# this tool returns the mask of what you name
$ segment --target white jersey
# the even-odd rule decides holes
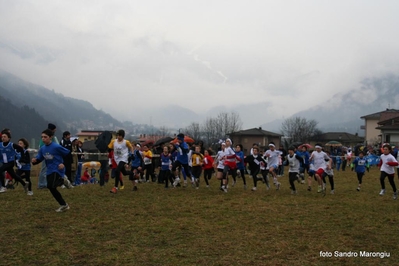
[[[328,165],[329,167],[329,169],[326,167],[325,172],[327,175],[332,176],[334,175],[333,170],[332,164],[332,160],[330,157],[330,159],[327,163],[326,161],[326,166]]]
[[[223,150],[222,150],[218,152],[216,156],[216,158],[218,162],[217,168],[220,169],[224,169],[224,158],[225,154]]]
[[[191,167],[192,167],[192,150],[189,150],[188,154],[187,152],[188,162],[188,166]]]
[[[325,152],[321,151],[322,152],[313,151],[311,155],[311,159],[313,160],[314,168],[317,170],[321,168],[325,170],[326,168],[326,160],[328,160],[330,159],[328,155]]]
[[[267,169],[272,166],[278,166],[279,164],[280,157],[282,153],[282,152],[278,150],[270,151],[272,150],[268,150],[264,153],[264,157],[267,158],[268,158],[267,163]]]
[[[299,173],[300,163],[298,159],[296,158],[297,156],[295,153],[292,157],[288,154],[286,158],[287,158],[289,165],[289,172],[292,172]]]
[[[234,151],[231,147],[226,147],[224,151],[224,156],[230,156],[234,155],[234,156],[236,155]],[[230,159],[228,158],[225,159],[225,160],[230,162],[234,162],[236,161],[236,157]]]
[[[129,150],[126,144],[126,140],[121,141],[123,142],[114,141],[113,145],[114,147],[114,159],[117,164],[122,161],[127,163],[128,161]]]
[[[398,162],[392,154],[388,154],[388,155],[383,154],[380,156],[381,160],[381,166],[380,170],[381,172],[385,172],[390,175],[395,173],[395,167],[387,165],[388,162]]]

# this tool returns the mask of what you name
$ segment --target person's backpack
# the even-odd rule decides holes
[[[108,144],[111,142],[112,138],[112,133],[108,131],[105,131],[100,134],[95,142],[95,144],[98,150],[102,153],[104,153],[108,151]]]

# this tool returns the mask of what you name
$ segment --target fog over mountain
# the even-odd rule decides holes
[[[337,93],[329,100],[322,102],[297,103],[303,106],[303,110],[292,115],[317,120],[319,129],[325,132],[332,131],[342,131],[352,133],[364,134],[360,127],[365,122],[359,117],[390,108],[398,108],[399,98],[399,76],[392,74],[382,76],[365,79],[359,83],[357,87],[352,88],[344,93]],[[0,70],[0,86],[3,98],[16,108],[26,106],[35,110],[43,119],[43,125],[47,121],[57,122],[62,130],[67,129],[112,129],[124,126],[114,113],[109,114],[101,110],[94,108],[90,101],[71,97],[66,97],[54,90],[50,90],[42,86],[27,82],[5,71]],[[148,109],[133,108],[125,114],[132,128],[136,124],[145,124],[156,127],[166,127],[172,129],[178,129],[183,128],[194,122],[202,124],[207,118],[216,116],[221,112],[234,112],[238,113],[243,123],[243,128],[260,127],[273,132],[280,132],[281,124],[285,119],[274,119],[277,115],[274,109],[275,104],[285,105],[284,100],[280,103],[272,102],[257,102],[254,98],[254,103],[238,105],[232,108],[221,104],[206,111],[201,110],[193,111],[177,104],[170,104],[165,107],[160,107],[149,105]],[[257,125],[246,123],[249,119],[258,121]],[[16,112],[12,112],[8,115],[12,118]],[[291,108],[288,104],[285,108]]]

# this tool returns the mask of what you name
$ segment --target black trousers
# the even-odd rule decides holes
[[[364,173],[357,173],[357,177],[359,184],[362,184],[362,179],[364,175]]]
[[[168,168],[167,170],[160,170],[159,173],[159,181],[160,183],[164,182],[165,184],[165,188],[168,188],[169,186],[169,182],[172,183],[173,183],[174,180],[173,180],[171,172]]]
[[[18,169],[16,173],[18,175],[22,178],[26,180],[28,183],[29,181],[28,186],[28,190],[31,191],[32,189],[31,190],[32,186],[32,183],[30,178],[31,172],[30,170],[24,170]]]
[[[108,163],[108,161],[106,160],[100,160],[100,165],[101,163],[100,170],[100,186],[104,186],[105,184],[105,175],[107,171]]]
[[[295,191],[296,191],[296,189],[294,181],[298,180],[298,172],[289,172],[289,182],[292,190]]]
[[[334,190],[334,176],[332,175],[328,175],[324,173],[322,177],[323,184],[324,183],[326,183],[326,181],[325,177],[328,176],[330,185],[331,185],[331,190]]]
[[[5,177],[4,172],[7,171],[7,172],[14,180],[20,182],[24,187],[26,184],[22,178],[18,175],[16,174],[14,170],[14,166],[15,162],[13,161],[10,162],[6,163],[2,163],[4,164],[0,166],[0,174],[1,182],[2,186],[5,186]]]
[[[259,173],[259,169],[255,170],[252,170],[251,168],[251,175],[253,179],[254,187],[257,187],[257,183],[258,179],[257,176]]]
[[[210,169],[204,169],[204,178],[207,185],[209,185],[209,180],[211,179],[214,169],[212,168]]]
[[[143,170],[144,172],[144,169],[146,173],[145,175],[146,181],[148,181],[150,176],[151,176],[152,182],[155,182],[156,177],[155,179],[154,169],[152,163],[150,164],[144,165]]]
[[[245,170],[243,169],[239,169],[241,176],[241,177],[243,180],[244,185],[246,185]]]
[[[46,176],[47,182],[47,188],[48,188],[55,199],[60,205],[66,205],[66,203],[63,198],[59,191],[58,192],[57,187],[62,185],[64,184],[63,179],[57,172],[51,174]]]
[[[381,188],[384,189],[385,189],[385,178],[388,177],[389,182],[393,190],[393,192],[396,192],[396,186],[394,180],[394,174],[389,174],[383,171],[381,171],[380,178]]]
[[[190,170],[188,166],[188,164],[184,164],[179,161],[175,161],[173,164],[172,169],[173,173],[178,167],[182,168],[181,167],[183,168],[185,172],[187,177],[191,178],[191,174]]]
[[[120,179],[120,175],[121,173],[126,176],[127,175],[129,175],[129,173],[125,168],[126,162],[120,161],[115,171],[116,176],[115,179],[115,187],[118,187]]]

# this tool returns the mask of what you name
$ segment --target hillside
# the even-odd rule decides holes
[[[338,132],[343,131],[364,136],[364,131],[359,128],[364,125],[364,121],[359,117],[384,110],[387,108],[399,109],[399,76],[393,75],[387,75],[382,77],[366,79],[361,82],[358,88],[354,88],[346,93],[336,94],[332,99],[297,113],[292,116],[299,116],[318,121],[318,127],[324,132]],[[262,127],[279,132],[283,120],[276,120],[262,125]]]
[[[6,127],[11,129],[12,141],[17,143],[18,139],[23,137],[27,139],[31,144],[31,146],[35,146],[35,143],[32,143],[32,138],[36,139],[37,144],[39,140],[40,134],[47,126],[47,121],[41,116],[37,112],[37,111],[27,106],[18,107],[14,105],[8,100],[1,96],[0,97],[0,113],[1,129],[6,128]],[[0,95],[3,95],[3,88],[0,87]]]
[[[9,100],[16,107],[28,106],[33,109],[46,120],[56,124],[60,131],[68,130],[74,133],[81,129],[113,129],[116,127],[122,127],[122,123],[106,113],[93,107],[91,103],[87,101],[66,97],[61,94],[45,88],[25,81],[15,76],[4,71],[0,70],[0,82],[1,94],[4,98]],[[10,116],[11,118],[15,115],[11,112]]]

